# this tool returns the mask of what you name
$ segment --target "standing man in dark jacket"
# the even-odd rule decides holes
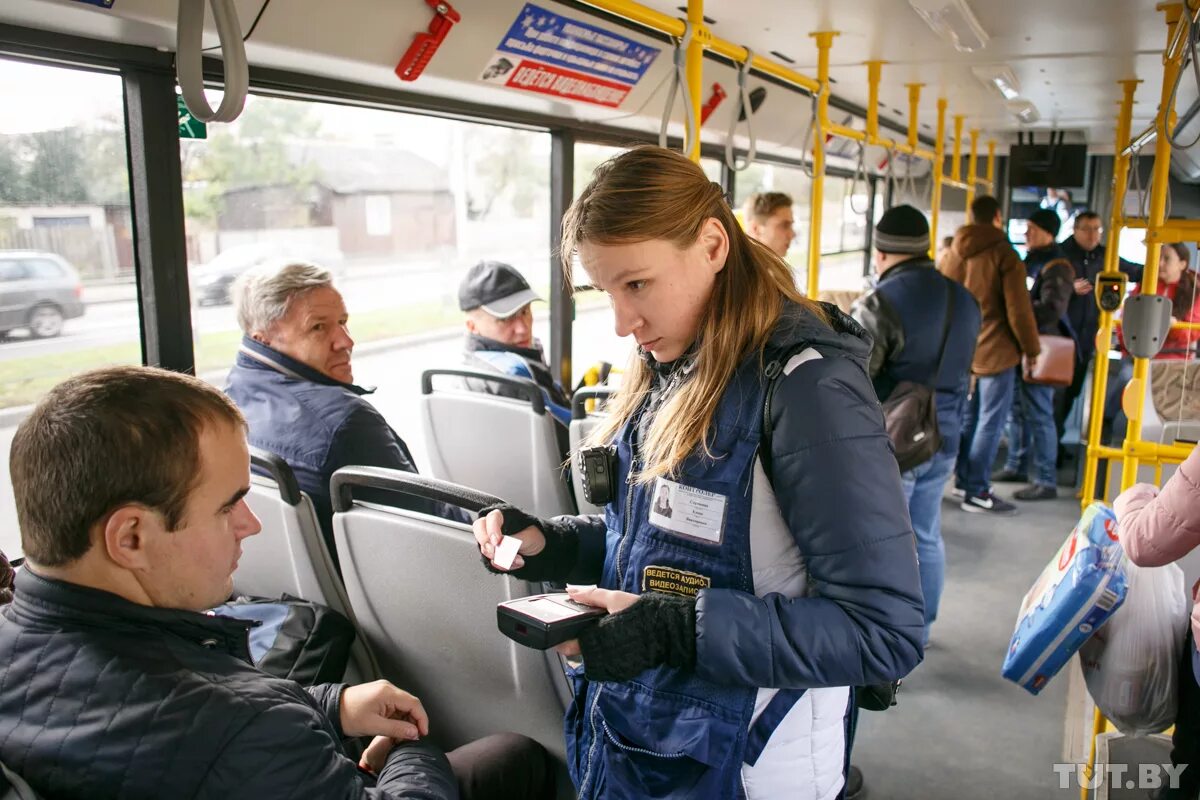
[[[956,468],[956,488],[963,494],[962,510],[996,514],[1015,514],[1016,507],[993,494],[990,484],[990,472],[1012,404],[1015,370],[1023,355],[1035,360],[1041,350],[1026,281],[1026,269],[1004,233],[999,203],[992,196],[978,196],[971,206],[971,223],[956,232],[954,244],[938,267],[944,275],[964,285],[979,302],[982,321],[972,366],[977,381],[968,406],[968,413]]]
[[[229,398],[195,378],[151,368],[118,367],[87,372],[52,389],[18,429],[11,447],[11,474],[27,567],[16,578],[16,598],[0,615],[0,759],[44,797],[136,800],[165,797],[229,800],[312,797],[349,799],[458,798],[454,767],[465,784],[494,786],[492,797],[544,796],[545,755],[533,741],[510,735],[480,740],[495,743],[494,761],[473,763],[452,752],[450,760],[425,740],[430,724],[419,700],[384,680],[352,687],[334,683],[309,688],[265,674],[251,666],[248,633],[255,623],[201,613],[229,598],[242,541],[261,529],[246,503],[250,471],[244,419]],[[376,778],[359,770],[344,748],[345,739],[381,735],[395,740]]]
[[[1032,462],[1033,478],[1031,485],[1016,492],[1013,496],[1019,500],[1051,499],[1057,496],[1057,435],[1054,423],[1053,387],[1027,382],[1022,374],[1016,385],[1017,394],[1009,425],[1009,449],[1004,469],[992,477],[996,482],[1026,480],[1026,461]],[[1066,316],[1075,278],[1074,268],[1055,240],[1062,221],[1052,209],[1040,209],[1028,218],[1026,233],[1028,252],[1025,260],[1027,273],[1035,279],[1030,298],[1039,334],[1046,334],[1075,337]]]
[[[493,261],[482,261],[471,268],[459,286],[459,306],[466,316],[465,362],[469,367],[533,381],[541,390],[551,413],[565,426],[571,422],[571,403],[569,395],[558,382],[546,361],[542,347],[533,334],[532,302],[541,300],[521,274],[510,265]],[[513,397],[511,390],[502,385],[468,379],[468,385],[472,390]]]
[[[936,618],[944,580],[944,547],[941,535],[941,502],[945,485],[953,471],[967,402],[971,363],[980,326],[979,306],[966,288],[940,274],[928,258],[929,226],[923,214],[912,206],[904,205],[887,210],[876,226],[874,262],[879,278],[876,288],[861,299],[852,314],[874,338],[868,370],[880,400],[886,400],[898,383],[912,381],[935,387],[941,450],[930,460],[901,475],[916,540],[924,603],[924,641],[927,645],[931,626]]]
[[[1106,259],[1106,246],[1102,244],[1103,228],[1100,215],[1091,211],[1084,211],[1075,216],[1073,235],[1062,243],[1063,254],[1072,262],[1076,276],[1067,311],[1067,317],[1078,339],[1081,368],[1076,371],[1072,384],[1057,394],[1055,401],[1055,423],[1060,440],[1065,430],[1065,422],[1084,385],[1088,367],[1093,361],[1099,322],[1099,312],[1094,293],[1096,278],[1103,271]],[[1130,282],[1139,282],[1142,276],[1142,266],[1119,258],[1118,269],[1127,275]]]
[[[348,311],[327,270],[309,263],[273,263],[241,276],[233,287],[237,316],[244,334],[235,365],[228,375],[226,391],[242,411],[248,423],[250,444],[282,457],[294,471],[301,489],[311,497],[331,555],[336,563],[329,484],[334,471],[350,464],[418,472],[408,446],[364,396],[373,391],[354,384],[351,359],[354,342],[348,331]],[[458,509],[407,495],[388,495],[384,502],[458,521],[467,521],[467,516]]]

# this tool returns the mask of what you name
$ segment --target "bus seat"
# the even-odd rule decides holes
[[[603,508],[589,503],[584,498],[581,476],[574,456],[598,424],[600,418],[598,414],[587,414],[587,400],[608,398],[616,390],[606,386],[595,386],[578,389],[572,398],[572,419],[569,429],[569,437],[572,468],[572,484],[576,505],[580,514],[603,514]]]
[[[0,800],[40,800],[40,796],[18,775],[0,762]]]
[[[300,490],[292,470],[284,460],[269,452],[251,448],[251,461],[254,471],[247,503],[261,522],[262,530],[259,534],[243,540],[241,557],[234,577],[234,594],[273,598],[286,594],[330,607],[355,621],[346,593],[327,548],[310,498]],[[380,670],[361,634],[352,649],[347,679],[355,683],[377,679]]]
[[[497,374],[461,369],[432,369],[422,373],[421,422],[433,477],[501,497],[535,516],[547,517],[576,513],[576,508],[563,472],[563,455],[558,438],[559,423],[547,411],[541,390],[531,381]],[[457,383],[435,390],[432,383],[435,376],[470,378],[504,386],[522,394],[519,400],[470,390]]]
[[[512,731],[532,737],[554,754],[565,772],[563,721],[566,679],[556,652],[531,650],[505,637],[497,628],[496,604],[542,591],[539,585],[484,572],[473,535],[468,525],[380,504],[353,500],[354,487],[367,487],[417,495],[476,511],[500,499],[446,482],[396,470],[370,467],[345,467],[332,476],[335,541],[348,594],[362,629],[377,655],[386,678],[420,698],[431,720],[431,735],[442,748],[451,749],[488,734]]]

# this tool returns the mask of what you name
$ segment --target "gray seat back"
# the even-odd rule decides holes
[[[484,571],[472,532],[467,525],[392,507],[352,500],[356,485],[413,494],[473,510],[499,501],[496,497],[410,473],[371,467],[347,467],[335,473],[332,480],[336,544],[349,598],[363,632],[380,660],[384,676],[421,699],[431,721],[431,736],[447,750],[492,733],[511,730],[532,737],[565,762],[562,689],[567,683],[556,653],[531,650],[505,637],[497,628],[497,603],[542,591],[541,586]]]
[[[421,421],[432,477],[501,497],[530,513],[544,517],[575,513],[574,500],[563,476],[561,451],[554,417],[548,413],[541,390],[531,381],[497,374],[461,369],[426,370],[422,376]],[[520,400],[467,390],[462,384],[464,378],[501,385],[522,395]],[[434,377],[444,376],[439,383],[448,385],[434,389]]]
[[[580,448],[600,422],[602,415],[595,413],[589,414],[587,410],[587,401],[592,400],[600,401],[608,398],[615,390],[606,386],[596,386],[579,389],[572,398],[572,418],[569,429],[570,455],[572,467],[572,485],[577,506],[580,514],[604,514],[603,508],[587,502],[583,493],[582,478],[576,457]]]
[[[280,457],[266,451],[252,449],[251,462],[258,471],[253,474],[247,503],[262,525],[261,533],[243,540],[241,557],[233,577],[235,594],[274,598],[285,594],[327,606],[355,621],[345,590],[326,545],[311,499],[300,490],[292,470]],[[377,679],[380,671],[361,634],[353,647],[347,678],[355,682]]]

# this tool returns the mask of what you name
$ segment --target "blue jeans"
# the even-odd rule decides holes
[[[1032,466],[1032,482],[1040,486],[1057,487],[1057,460],[1058,436],[1054,421],[1054,387],[1034,384],[1020,380],[1019,390],[1024,441],[1022,449],[1028,448],[1028,460]],[[1014,463],[1010,455],[1008,465]]]
[[[956,485],[970,495],[977,495],[990,491],[990,473],[997,453],[1002,432],[1012,406],[1015,370],[1011,369],[992,376],[979,376],[969,402],[956,469],[957,476]]]
[[[1005,436],[1008,441],[1008,449],[1005,464],[1005,470],[1017,473],[1027,473],[1029,454],[1032,449],[1031,432],[1024,409],[1024,403],[1021,397],[1023,390],[1024,380],[1016,380],[1014,384],[1014,398],[1005,431]]]
[[[902,474],[902,482],[915,535],[924,605],[924,642],[928,643],[930,626],[936,618],[944,582],[944,546],[941,534],[941,507],[944,488],[955,468],[955,452],[942,449],[930,460]]]

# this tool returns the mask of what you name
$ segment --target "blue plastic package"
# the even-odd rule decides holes
[[[1094,631],[1104,624],[1125,599],[1126,589],[1124,553],[1116,537],[1116,517],[1110,509],[1099,503],[1093,503],[1084,512],[1075,528],[1024,598],[1002,670],[1003,676],[1036,695],[1071,658]]]

